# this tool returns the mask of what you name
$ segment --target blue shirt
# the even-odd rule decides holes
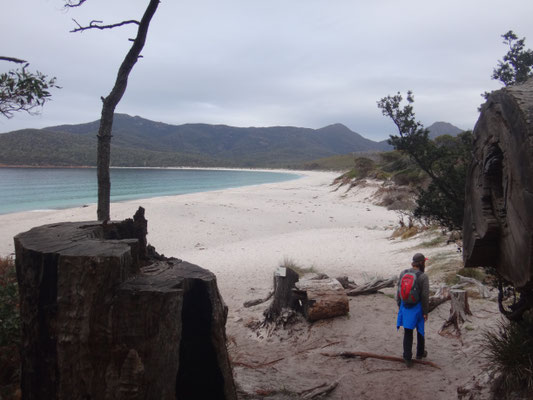
[[[416,328],[419,333],[424,336],[424,322],[422,306],[421,301],[412,306],[405,306],[402,300],[398,313],[397,322],[397,330],[402,326],[408,329],[412,329]]]

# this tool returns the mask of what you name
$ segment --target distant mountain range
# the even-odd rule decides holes
[[[376,142],[365,138],[341,124],[330,125],[319,129],[288,127],[241,128],[222,125],[194,124],[172,125],[117,113],[114,119],[112,145],[112,166],[166,166],[289,167],[320,158],[357,152],[386,151],[392,149],[386,141]],[[99,120],[84,124],[55,126],[38,130],[28,129],[0,134],[0,164],[9,165],[64,166],[96,166],[96,136],[99,124]]]

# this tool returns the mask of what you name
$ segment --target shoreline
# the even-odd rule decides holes
[[[228,168],[206,168],[184,167],[112,167],[111,170],[141,170],[174,171],[222,171],[252,173],[260,173],[281,174],[285,175],[280,182],[288,181],[298,179],[305,175],[305,171],[278,169],[260,169]],[[179,196],[184,194],[195,193],[201,193],[216,190],[225,190],[224,188],[202,187],[193,189],[192,191],[180,193],[179,190],[191,190],[178,187],[175,190],[165,194],[159,189],[155,191],[144,193],[130,193],[124,194],[116,193],[111,195],[111,204],[117,204],[130,201],[149,199],[159,197]],[[97,196],[75,198],[67,204],[60,205],[61,201],[56,199],[57,206],[53,205],[46,208],[42,208],[35,204],[30,205],[37,208],[31,209],[27,206],[17,210],[12,207],[15,203],[8,203],[7,207],[4,205],[5,210],[0,207],[0,215],[4,215],[25,212],[63,210],[73,208],[86,207],[97,204]],[[81,168],[71,167],[61,168],[53,167],[50,169],[81,169],[79,170],[96,169],[92,167],[85,167]],[[262,182],[254,183],[249,183],[239,182],[245,186],[252,186],[262,184]],[[228,189],[241,186],[234,186],[228,181]],[[39,170],[47,169],[49,167],[40,167]],[[20,167],[23,169],[30,169],[33,167]],[[272,183],[278,182],[275,178]],[[117,189],[120,190],[120,184]],[[0,165],[0,169],[4,168]],[[7,169],[13,167],[5,167]]]

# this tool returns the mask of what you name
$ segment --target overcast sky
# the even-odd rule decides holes
[[[509,30],[526,39],[526,46],[533,48],[533,0],[267,0],[162,0],[151,24],[143,55],[131,74],[127,90],[116,111],[172,124],[197,122],[238,126],[263,126],[286,125],[316,128],[339,122],[370,139],[382,140],[395,131],[391,122],[381,114],[375,102],[386,95],[413,90],[415,97],[415,110],[418,120],[427,126],[436,121],[447,121],[463,129],[473,128],[478,116],[477,109],[482,101],[480,93],[500,88],[499,82],[490,79],[492,70],[507,51],[500,36]],[[84,6],[66,11],[62,10],[63,0],[4,0],[0,30],[2,41],[0,55],[21,58],[30,61],[30,68],[55,77],[62,90],[53,90],[53,100],[46,104],[39,117],[18,113],[11,119],[0,117],[0,132],[65,124],[75,124],[98,120],[101,109],[101,98],[111,90],[119,66],[130,46],[128,38],[136,36],[134,26],[105,31],[68,32],[74,27],[73,18],[83,24],[95,19],[110,23],[126,19],[140,19],[149,0],[88,0]],[[0,73],[15,68],[15,64],[0,61]]]

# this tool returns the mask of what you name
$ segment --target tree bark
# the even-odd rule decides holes
[[[282,314],[283,309],[302,310],[293,291],[295,284],[299,279],[298,274],[290,268],[282,268],[274,275],[274,293],[272,302],[269,307],[264,313],[265,318],[264,323],[269,323],[276,322],[277,318]]]
[[[96,222],[61,223],[34,228],[15,237],[16,264],[21,303],[22,346],[21,353],[22,363],[21,378],[22,398],[29,400],[138,399],[169,400],[199,398],[236,400],[236,393],[226,344],[225,325],[228,312],[216,286],[216,277],[209,271],[177,259],[151,259],[144,248],[146,225],[139,212],[134,220],[104,224]]]
[[[342,285],[335,279],[328,278],[317,280],[301,280],[295,283],[296,288],[295,292],[299,297],[303,309],[303,313],[307,320],[311,322],[324,319],[345,315],[349,313],[349,300]]]
[[[108,221],[110,218],[110,198],[111,186],[109,170],[110,164],[110,149],[111,137],[114,113],[116,107],[126,90],[129,74],[136,63],[144,46],[150,22],[157,9],[160,0],[150,0],[150,1],[139,24],[137,35],[133,42],[132,46],[120,66],[114,86],[110,93],[107,97],[102,99],[103,103],[99,130],[97,136],[98,140],[97,153],[98,204],[97,211],[97,219],[100,221]]]

